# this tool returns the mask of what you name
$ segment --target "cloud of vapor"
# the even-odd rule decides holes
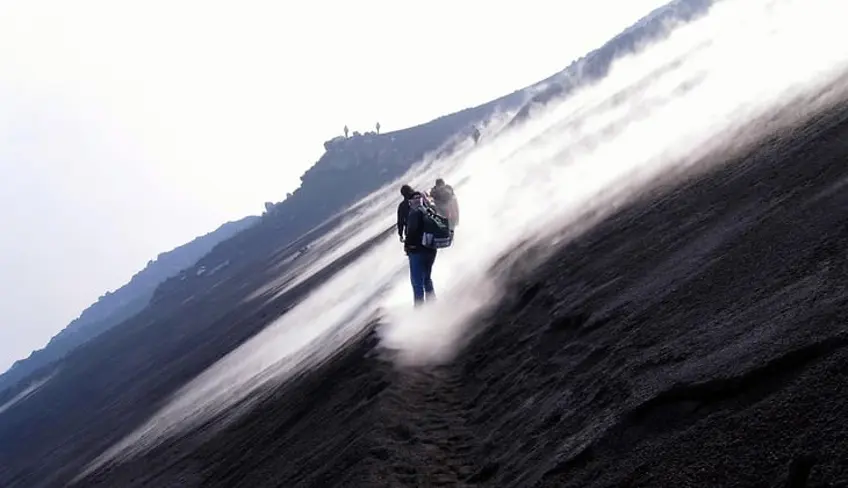
[[[36,392],[54,376],[57,373],[54,371],[45,377],[35,381],[28,386],[15,396],[6,402],[0,405],[0,416],[4,413],[31,396]]]
[[[428,188],[436,176],[443,176],[458,192],[462,216],[454,246],[439,253],[433,272],[439,300],[413,313],[405,259],[396,235],[391,235],[323,284],[281,318],[185,386],[151,421],[103,454],[86,472],[112,459],[139,453],[168,436],[229,409],[262,387],[276,384],[328,357],[359,334],[375,316],[382,315],[381,341],[406,365],[449,361],[458,351],[475,317],[500,298],[504,276],[492,275],[493,263],[520,243],[549,244],[550,251],[621,206],[648,187],[698,169],[705,156],[750,142],[769,128],[752,122],[778,108],[790,105],[794,108],[772,124],[789,123],[840,96],[847,82],[839,81],[848,68],[848,44],[836,42],[841,26],[829,0],[727,0],[716,5],[708,16],[676,30],[670,37],[614,64],[607,77],[537,111],[525,124],[505,129],[509,114],[491,123],[478,146],[466,141],[449,157],[424,161],[405,178],[418,188]],[[392,184],[347,210],[356,217],[312,245],[311,254],[278,291],[283,292],[393,224],[398,184]],[[563,236],[557,230],[571,230]]]
[[[549,238],[551,253],[568,238],[576,236],[651,186],[670,181],[691,170],[709,154],[741,148],[782,124],[789,124],[833,101],[848,85],[839,81],[848,66],[848,49],[827,39],[839,29],[828,2],[781,1],[739,2],[725,1],[715,6],[709,17],[676,30],[671,37],[638,55],[617,62],[606,78],[542,110],[523,128],[503,135],[499,141],[472,154],[454,177],[471,176],[457,187],[463,215],[454,246],[438,255],[434,275],[440,299],[413,315],[399,302],[411,294],[406,283],[398,284],[388,326],[383,328],[383,344],[397,352],[398,360],[408,365],[449,361],[462,345],[475,316],[500,299],[506,276],[492,275],[493,265],[505,253],[528,240],[537,245]],[[751,123],[783,105],[793,107],[768,125]],[[571,230],[563,236],[552,231]]]

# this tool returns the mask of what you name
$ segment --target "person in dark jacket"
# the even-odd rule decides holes
[[[401,187],[400,192],[403,197],[397,208],[397,231],[401,242],[404,242],[404,235],[407,219],[410,211],[409,200],[416,192],[407,184],[405,184]]]
[[[404,185],[401,190],[404,197],[398,208],[398,228],[409,263],[410,276],[415,306],[420,306],[426,301],[435,300],[435,293],[431,274],[437,253],[436,249],[428,248],[421,245],[423,234],[423,215],[420,210],[423,205],[423,195]],[[407,209],[406,214],[403,209]]]
[[[438,178],[435,183],[435,186],[430,190],[430,194],[436,207],[437,212],[441,215],[447,218],[451,231],[458,225],[459,219],[459,211],[457,199],[453,187],[445,183],[442,178]]]

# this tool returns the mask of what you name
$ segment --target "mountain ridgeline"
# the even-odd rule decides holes
[[[198,279],[198,271],[227,269],[219,275],[220,279],[232,277],[252,264],[267,259],[270,253],[282,252],[306,238],[315,238],[335,224],[334,216],[347,206],[401,176],[425,156],[449,153],[469,138],[474,126],[479,127],[496,113],[516,113],[511,124],[520,123],[536,108],[567,94],[576,87],[603,77],[615,60],[639,50],[642,46],[668,35],[677,25],[705,14],[715,0],[677,0],[654,11],[597,49],[570,64],[567,68],[535,84],[479,106],[465,109],[407,129],[382,134],[353,132],[351,137],[338,136],[324,142],[325,154],[301,176],[301,186],[279,203],[266,203],[266,211],[260,220],[251,217],[224,225],[218,230],[170,252],[161,254],[125,286],[113,293],[107,293],[55,337],[45,348],[18,362],[6,373],[0,376],[0,400],[11,393],[2,391],[56,361],[81,344],[135,315],[149,305],[169,303],[178,304],[214,285],[218,281]]]
[[[107,292],[85,310],[65,328],[52,338],[44,348],[33,352],[28,358],[15,362],[8,372],[0,377],[0,390],[39,370],[60,358],[75,348],[139,312],[149,303],[157,286],[167,279],[192,266],[218,243],[227,239],[256,223],[259,217],[252,216],[223,224],[219,228],[170,251],[159,254],[155,260],[151,260],[144,269],[135,274],[127,284],[112,292]]]
[[[676,0],[654,11],[612,39],[601,47],[574,61],[568,68],[538,84],[539,88],[528,102],[521,107],[510,125],[524,121],[537,107],[542,107],[552,100],[567,95],[573,90],[590,82],[604,78],[607,74],[614,61],[628,54],[637,52],[646,44],[657,41],[667,36],[679,25],[704,15],[717,0]]]
[[[339,212],[349,205],[401,176],[425,156],[449,154],[469,139],[474,127],[480,127],[497,113],[516,113],[510,125],[522,122],[534,108],[543,106],[557,97],[565,96],[575,88],[603,77],[617,59],[638,51],[643,47],[666,36],[679,25],[706,14],[716,0],[677,0],[657,9],[597,49],[570,64],[567,68],[539,82],[484,104],[459,111],[407,129],[382,134],[353,132],[352,137],[338,136],[324,142],[325,153],[301,178],[301,186],[279,203],[266,203],[266,212],[258,225],[221,244],[202,260],[207,267],[236,258],[243,265],[265,259],[269,252],[281,252],[308,238],[313,239],[334,225]],[[183,286],[174,280],[159,288],[163,296]]]
[[[678,23],[708,12],[711,0],[678,0],[656,11],[598,49],[545,80],[482,105],[457,112],[408,129],[383,134],[354,132],[352,137],[337,136],[324,143],[325,153],[301,178],[301,186],[279,203],[268,203],[262,218],[249,218],[221,229],[189,251],[165,253],[121,290],[103,296],[45,348],[17,364],[0,379],[0,405],[55,370],[56,374],[25,401],[4,412],[0,429],[0,486],[64,486],[84,465],[148,417],[171,393],[268,325],[310,290],[306,285],[277,301],[255,293],[259,284],[268,283],[284,272],[273,264],[334,227],[348,205],[402,176],[423,157],[448,153],[466,147],[471,131],[498,113],[519,113],[514,122],[519,124],[534,106],[541,105],[583,83],[591,82],[606,73],[614,61],[667,34]],[[342,258],[326,268],[331,274],[345,265]],[[485,129],[480,144],[487,144]]]

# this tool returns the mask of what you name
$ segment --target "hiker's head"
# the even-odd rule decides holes
[[[435,184],[438,188],[445,185],[445,181],[441,178],[437,178],[439,179],[436,179]]]
[[[423,203],[423,194],[417,191],[413,191],[408,198],[409,202],[411,208],[416,208],[420,207]]]
[[[407,185],[409,184],[405,184],[401,187],[400,192],[401,194],[404,198],[409,199],[412,197],[413,193],[415,193],[411,186]]]

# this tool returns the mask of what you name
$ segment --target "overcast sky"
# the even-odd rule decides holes
[[[228,221],[261,212],[264,201],[279,201],[299,184],[299,176],[321,156],[323,142],[339,134],[346,123],[353,130],[370,130],[378,120],[384,132],[407,127],[499,96],[549,76],[665,2],[661,0],[563,0],[401,2],[396,0],[320,1],[94,1],[0,0],[0,293],[0,371],[41,346],[103,293],[121,286],[150,259]]]

